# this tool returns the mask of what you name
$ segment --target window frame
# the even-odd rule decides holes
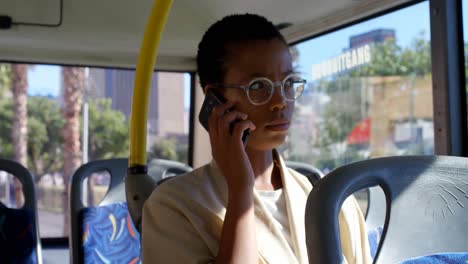
[[[462,6],[462,0],[430,0],[431,44],[431,55],[433,74],[434,121],[435,149],[437,155],[468,156],[468,144],[467,109],[466,103],[464,54]]]

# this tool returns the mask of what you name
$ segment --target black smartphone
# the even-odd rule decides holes
[[[213,89],[208,89],[208,90],[201,108],[199,115],[199,120],[203,127],[208,131],[209,131],[209,126],[208,121],[212,111],[215,106],[222,104],[224,104],[226,101],[224,97]],[[244,146],[246,145],[248,138],[250,134],[250,129],[246,129],[243,134],[242,139]],[[232,135],[232,131],[235,122],[232,123],[230,128],[230,132]]]

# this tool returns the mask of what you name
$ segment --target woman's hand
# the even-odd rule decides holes
[[[215,107],[209,119],[209,131],[212,150],[212,154],[221,172],[225,178],[228,186],[229,198],[222,231],[218,253],[215,259],[215,263],[258,263],[258,257],[256,241],[255,218],[253,199],[254,177],[252,166],[246,153],[242,138],[243,132],[247,129],[255,130],[255,126],[251,121],[247,120],[248,116],[238,111],[233,111],[225,112],[233,107],[233,103],[229,102]]]
[[[248,157],[245,151],[244,145],[242,141],[243,132],[248,129],[254,130],[255,126],[251,121],[247,120],[248,116],[238,111],[229,111],[234,105],[231,101],[227,103],[214,107],[209,119],[209,132],[212,149],[212,154],[218,166],[226,180],[230,194],[240,194],[248,191],[252,191],[254,186],[254,179],[253,170]],[[232,125],[232,136],[230,132]]]

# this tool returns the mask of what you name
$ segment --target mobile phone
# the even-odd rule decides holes
[[[203,103],[199,114],[199,120],[203,127],[208,131],[209,131],[209,123],[208,121],[212,111],[215,106],[223,104],[226,102],[226,99],[220,94],[212,89],[208,89]],[[248,130],[245,130],[242,137],[242,141],[245,147],[247,141],[250,134],[250,129],[246,129]],[[230,127],[230,132],[232,135],[232,131],[234,127],[234,122],[233,122]],[[226,111],[229,112],[229,110]]]

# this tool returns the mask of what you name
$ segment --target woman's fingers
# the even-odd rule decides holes
[[[243,133],[245,130],[249,129],[252,131],[256,129],[255,125],[249,120],[243,120],[241,121],[235,122],[233,129],[232,136],[237,139],[237,137],[240,141],[242,139]]]
[[[217,117],[224,115],[225,112],[234,106],[234,102],[228,101],[230,102],[223,103],[225,104],[218,105],[213,108],[212,115],[219,116]]]
[[[233,111],[227,113],[221,118],[218,119],[218,132],[221,133],[221,130],[222,132],[231,134],[231,129],[234,123],[241,120],[245,120],[247,119],[247,115],[243,113],[237,111]]]
[[[209,119],[209,132],[212,143],[217,142],[226,142],[227,138],[225,137],[232,137],[241,140],[244,131],[248,129],[255,130],[255,125],[250,121],[246,119],[248,118],[247,114],[237,111],[229,111],[235,104],[231,102],[227,102],[227,103],[214,107]]]
[[[234,102],[227,102],[227,103],[213,107],[212,112],[210,115],[209,120],[209,133],[212,134],[218,134],[218,124],[217,126],[218,121],[226,112],[228,110],[234,106]]]

